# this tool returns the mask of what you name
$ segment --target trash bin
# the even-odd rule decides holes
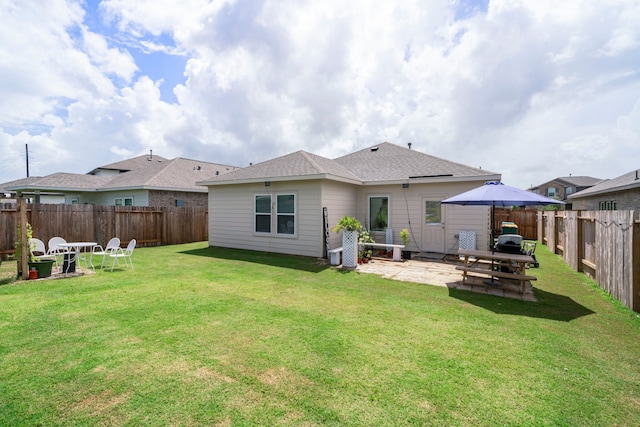
[[[500,234],[518,234],[518,227],[515,223],[511,222],[502,222],[501,227],[502,225],[502,233]]]
[[[64,254],[64,258],[63,262],[62,271],[64,273],[71,273],[75,272],[76,266],[75,252],[68,252]]]

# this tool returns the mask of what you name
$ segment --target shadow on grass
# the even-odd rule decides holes
[[[592,314],[595,312],[578,303],[571,298],[563,295],[555,294],[538,289],[534,290],[539,302],[531,302],[498,297],[450,288],[448,294],[452,297],[491,311],[498,314],[514,315],[568,322],[575,319]]]
[[[247,250],[215,247],[208,247],[206,248],[182,251],[179,253],[190,255],[221,259],[247,262],[292,269],[317,273],[332,267],[327,260],[308,257]]]

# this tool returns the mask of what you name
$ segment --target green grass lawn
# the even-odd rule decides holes
[[[640,317],[603,294],[584,275],[572,272],[558,257],[539,245],[536,255],[541,263],[534,286],[539,302],[534,303],[386,279],[353,271],[342,271],[307,258],[211,248],[198,244],[135,249],[135,271],[118,270],[59,280],[11,282],[16,263],[3,262],[0,275],[0,426],[142,425],[219,426],[307,425],[366,426],[436,425],[447,426],[630,426],[640,425]]]

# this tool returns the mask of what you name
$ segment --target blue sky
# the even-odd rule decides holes
[[[6,2],[0,5],[0,53],[4,59],[0,65],[0,183],[25,177],[25,143],[29,146],[30,175],[34,176],[59,172],[87,173],[95,167],[150,152],[169,158],[186,157],[242,167],[301,149],[332,159],[385,140],[433,155],[500,173],[505,183],[523,188],[569,174],[611,178],[640,167],[640,4],[635,0],[598,1],[504,0],[471,1],[407,0],[402,2],[266,0],[247,2],[228,0],[91,0],[52,0],[45,2]]]

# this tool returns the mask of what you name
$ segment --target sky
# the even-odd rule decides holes
[[[640,2],[636,0],[404,0],[400,2],[363,0],[250,0],[91,0],[4,0],[0,10],[0,183],[27,177],[27,157],[30,176],[43,176],[57,172],[86,173],[97,167],[150,152],[166,158],[180,157],[242,167],[301,150],[332,159],[386,141],[448,160],[499,173],[506,184],[525,189],[565,175],[613,178],[640,167]]]

